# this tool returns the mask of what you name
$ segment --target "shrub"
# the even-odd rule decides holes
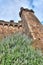
[[[8,37],[1,42],[0,43],[0,65],[43,65],[43,56],[41,52],[42,51],[36,50],[34,48],[33,49],[31,45],[32,39],[27,37],[26,35],[19,33],[18,34],[14,34],[14,35]]]

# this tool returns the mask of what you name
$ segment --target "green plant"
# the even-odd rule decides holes
[[[5,38],[1,43],[0,41],[0,65],[43,65],[43,56],[41,52],[42,51],[36,50],[31,46],[32,39],[27,37],[25,34],[17,33],[19,34],[15,34]]]

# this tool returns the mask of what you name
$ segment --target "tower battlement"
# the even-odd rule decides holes
[[[31,8],[30,10],[26,8],[21,7],[20,10],[19,14],[21,18],[21,15],[23,11],[28,12],[34,13],[34,12]]]
[[[41,39],[43,39],[43,26],[38,19],[34,14],[34,11],[32,10],[30,10],[26,8],[26,9],[22,7],[21,7],[19,15],[20,15],[21,19],[21,21],[20,21],[17,23],[16,23],[12,20],[10,20],[10,22],[5,21],[1,20],[0,21],[0,35],[1,37],[10,35],[11,34],[18,32],[24,33],[28,36],[29,36],[34,39],[38,39],[36,38]]]

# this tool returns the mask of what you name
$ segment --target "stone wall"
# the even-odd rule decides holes
[[[10,22],[12,21],[9,22],[0,20],[0,35],[1,37],[5,37],[14,33],[19,32],[23,32],[22,24],[20,22],[18,23],[12,22],[14,21]]]
[[[20,14],[20,15],[22,22],[23,23],[25,30],[28,36],[29,32],[30,32],[31,35],[33,37],[33,39],[40,39],[43,40],[43,25],[40,23],[40,21],[37,19],[37,17],[34,15],[34,12],[32,10],[28,10],[28,9],[21,8],[21,10],[19,14]],[[28,31],[30,31],[28,32]],[[25,25],[24,24],[25,24]],[[27,26],[26,25],[27,25]],[[26,28],[27,27],[27,28]]]
[[[21,18],[21,21],[17,22],[19,23],[16,23],[12,20],[9,21],[11,22],[0,20],[0,37],[5,37],[14,33],[19,32],[25,33],[26,35],[34,39],[38,39],[36,38],[43,40],[43,26],[34,14],[34,11],[32,10],[25,9],[22,7],[19,14]]]

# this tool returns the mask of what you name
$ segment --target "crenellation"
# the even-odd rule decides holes
[[[23,11],[33,13],[34,15],[34,11],[32,9],[30,10],[26,8],[21,7],[20,9],[21,11],[19,13],[20,18]]]
[[[26,8],[21,7],[19,15],[20,15],[21,19],[21,20],[17,22],[19,23],[15,23],[14,20],[10,20],[10,22],[2,20],[0,20],[0,37],[2,35],[3,36],[7,36],[17,32],[20,32],[25,33],[25,34],[33,39],[38,39],[36,38],[40,39],[38,38],[43,39],[43,26],[40,22],[35,15],[33,10],[30,10]]]
[[[40,38],[40,39],[43,39],[43,34],[42,33],[43,33],[43,28],[42,25],[36,16],[34,14],[31,10],[27,10],[27,9],[21,8],[21,11],[20,11],[20,17],[21,17],[23,24],[23,26],[24,26],[26,34],[27,33],[28,36],[31,35],[33,37],[33,39],[37,39]],[[28,33],[31,33],[31,34]],[[28,27],[26,28],[26,27]],[[25,25],[26,25],[26,26]],[[41,31],[42,30],[42,31]],[[28,35],[29,34],[29,35]]]

